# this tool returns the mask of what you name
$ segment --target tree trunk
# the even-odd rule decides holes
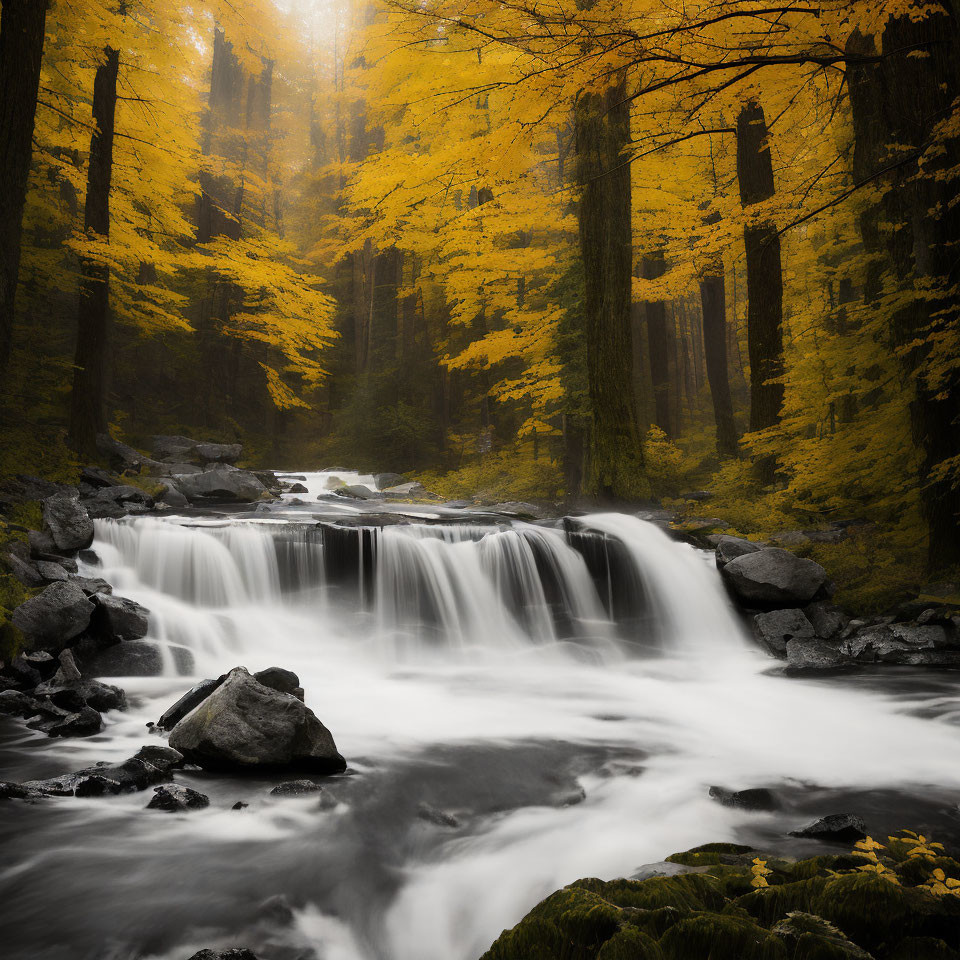
[[[605,93],[581,93],[575,108],[575,137],[577,153],[577,177],[582,191],[579,206],[579,233],[584,272],[588,384],[593,416],[591,461],[593,487],[601,497],[614,500],[630,497],[642,482],[643,461],[633,388],[630,313],[632,252],[630,170],[622,153],[630,138],[625,78],[621,76]]]
[[[779,424],[784,394],[783,384],[782,303],[783,292],[780,242],[775,225],[768,221],[750,221],[744,226],[748,306],[748,351],[750,363],[751,408],[750,431],[759,431]],[[742,205],[745,210],[774,196],[775,188],[764,113],[758,102],[750,101],[740,112],[737,125],[737,168]],[[766,456],[758,462],[761,481],[772,483],[776,467],[775,457]]]
[[[960,234],[960,208],[956,203],[956,168],[960,161],[960,138],[947,134],[931,149],[934,128],[951,114],[952,104],[960,92],[960,38],[955,10],[937,11],[917,21],[907,16],[889,18],[882,37],[883,60],[871,63],[850,63],[847,73],[855,135],[854,178],[858,182],[872,177],[884,192],[881,200],[859,218],[865,247],[876,258],[864,294],[869,302],[881,296],[884,268],[891,272],[894,287],[904,305],[891,316],[891,347],[898,351],[903,369],[915,382],[915,398],[911,406],[913,437],[922,454],[918,480],[928,533],[928,564],[932,571],[960,563],[960,487],[936,473],[937,466],[960,455],[960,371],[949,365],[938,380],[930,370],[931,344],[936,340],[955,345],[960,318],[957,286],[960,280],[957,239]],[[877,45],[873,38],[856,32],[849,39],[846,52],[855,57],[876,56]],[[923,154],[922,170],[916,158]]]
[[[670,345],[667,327],[666,306],[663,301],[646,302],[645,308],[650,369],[655,405],[655,423],[669,436],[673,436],[673,422],[671,412],[670,383]],[[642,258],[641,266],[643,278],[653,280],[662,276],[665,271],[665,264],[663,252],[659,251]]]
[[[3,0],[0,16],[0,383],[4,382],[12,344],[16,293],[19,273],[22,219],[32,154],[32,143],[48,0]]]
[[[591,467],[593,484],[600,497],[619,500],[634,495],[642,483],[643,460],[632,378],[632,353],[630,320],[632,251],[630,167],[622,153],[630,139],[630,118],[625,75],[620,75],[615,83],[603,93],[581,92],[575,107],[575,135],[577,154],[577,176],[581,191],[579,207],[579,237],[585,276],[584,304],[589,392],[593,415]]]
[[[107,348],[109,305],[109,267],[104,263],[84,258],[81,263],[78,327],[70,427],[71,446],[83,457],[96,456],[96,435],[104,426],[104,365]],[[106,47],[104,57],[95,74],[92,111],[95,130],[91,138],[85,213],[85,231],[108,239],[110,225],[109,198],[111,185],[119,52]]]
[[[727,357],[727,329],[725,308],[726,304],[725,284],[722,260],[716,259],[706,270],[700,282],[703,340],[708,379],[713,403],[717,434],[717,447],[720,457],[734,457],[738,455],[738,438],[734,418],[729,385]]]

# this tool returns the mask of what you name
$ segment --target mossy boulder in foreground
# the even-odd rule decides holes
[[[732,844],[712,844],[668,858],[689,868],[691,873],[636,881],[583,879],[550,895],[513,928],[504,932],[480,960],[908,960],[960,960],[960,864],[922,836],[907,833],[882,845],[867,837],[848,855],[827,855],[794,862]]]

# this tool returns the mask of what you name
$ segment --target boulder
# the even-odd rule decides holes
[[[806,606],[803,612],[815,629],[817,636],[823,639],[830,639],[839,635],[846,627],[850,619],[841,610],[826,601],[817,601]]]
[[[374,480],[378,489],[382,491],[389,487],[395,486],[404,482],[404,477],[397,473],[386,472],[374,475]]]
[[[198,456],[205,463],[213,462],[220,463],[233,463],[241,457],[242,451],[242,444],[202,443],[197,445],[196,450]]]
[[[839,669],[850,665],[851,660],[837,644],[815,639],[793,639],[786,642],[787,672],[797,674]]]
[[[250,472],[218,466],[198,474],[182,475],[174,478],[181,493],[191,502],[210,500],[224,502],[255,502],[268,492],[261,482]]]
[[[224,682],[193,711],[177,723],[170,735],[170,745],[181,752],[190,761],[208,769],[241,771],[246,770],[296,768],[321,774],[342,772],[346,766],[329,731],[304,703],[291,694],[278,691],[259,682],[242,666],[230,671]]]
[[[5,565],[10,572],[22,585],[32,589],[38,588],[44,585],[46,581],[35,564],[30,561],[28,550],[26,558],[15,552],[11,551],[4,556]]]
[[[36,676],[38,682],[51,676],[56,672],[59,666],[59,661],[48,652],[43,650],[18,654],[12,661],[6,670],[10,673],[23,679],[23,675]]]
[[[146,507],[153,507],[153,498],[139,487],[126,484],[118,484],[98,491],[95,498],[98,501],[108,501],[120,504],[134,504]]]
[[[91,597],[96,594],[112,594],[112,586],[106,581],[101,578],[89,578],[77,575],[70,575],[68,579],[82,590],[86,596]]]
[[[299,798],[318,794],[324,791],[322,786],[310,780],[304,779],[297,779],[299,780],[287,781],[277,785],[270,792],[270,796],[285,798]]]
[[[828,585],[828,576],[824,568],[812,560],[798,557],[788,551],[777,548],[764,548],[733,559],[720,569],[727,585],[738,599],[746,604],[770,608],[785,607],[801,607],[815,599]]]
[[[36,568],[45,583],[61,582],[69,580],[69,575],[66,570],[61,564],[46,560],[41,560],[36,562]]]
[[[94,496],[84,500],[83,505],[91,519],[119,519],[130,513],[143,512],[142,508],[135,505],[131,506],[123,504],[108,497]]]
[[[94,536],[94,526],[86,510],[76,498],[63,495],[58,495],[43,500],[43,516],[44,522],[57,548],[68,551],[76,551],[90,546]]]
[[[52,583],[36,596],[26,601],[15,609],[11,619],[14,625],[38,647],[50,646],[58,649],[85,630],[96,607],[76,584],[68,581]]]
[[[780,804],[775,794],[767,788],[750,788],[738,791],[731,791],[718,786],[711,786],[709,790],[709,796],[723,805],[756,811],[770,811],[779,809]]]
[[[841,649],[845,655],[859,663],[882,663],[904,665],[956,666],[960,662],[960,642],[953,628],[934,624],[923,625],[915,623],[881,623],[856,627],[841,641]]]
[[[721,569],[728,563],[741,556],[757,552],[763,547],[746,539],[726,535],[722,535],[717,538],[715,557],[717,568]]]
[[[113,439],[109,434],[102,433],[97,435],[97,449],[113,463],[119,469],[138,469],[141,462],[144,458],[138,451],[127,445]]]
[[[283,693],[289,693],[303,700],[303,692],[299,678],[294,672],[276,666],[257,672],[253,675],[256,680],[266,686]]]
[[[794,639],[812,639],[817,635],[814,627],[800,609],[790,608],[754,615],[754,631],[758,640],[776,656],[782,658],[787,656],[787,642]]]
[[[338,487],[335,491],[336,495],[351,499],[366,500],[375,500],[384,499],[384,493],[378,491],[374,491],[363,485],[355,484],[353,485],[345,485]]]
[[[170,461],[159,461],[150,459],[143,462],[142,471],[148,476],[160,479],[176,475],[186,475],[202,472],[203,468],[196,464],[186,462]]]
[[[156,725],[162,730],[172,730],[176,724],[214,692],[226,679],[226,674],[215,680],[211,679],[203,680],[186,692],[183,696],[164,712]]]
[[[89,736],[99,732],[102,727],[102,719],[100,713],[90,706],[85,706],[80,710],[69,715],[47,727],[48,734],[52,737]]]
[[[132,600],[103,593],[95,593],[92,598],[96,608],[92,615],[90,626],[97,637],[109,643],[127,640],[138,640],[146,636],[149,629],[148,610]]]
[[[38,685],[34,692],[35,696],[48,698],[55,706],[72,713],[82,711],[86,705],[98,711],[126,708],[126,699],[124,691],[117,687],[105,684],[95,680],[83,678],[69,649],[61,652],[59,656],[59,667],[51,678]]]
[[[151,438],[150,450],[154,458],[161,461],[165,460],[170,461],[178,459],[189,461],[199,441],[180,435],[156,435]]]
[[[834,814],[821,818],[790,832],[790,836],[826,840],[841,843],[853,843],[865,839],[867,835],[865,824],[861,817],[851,814]]]
[[[0,692],[0,715],[21,717],[25,719],[36,715],[42,711],[42,704],[33,697],[21,691],[9,689]]]
[[[155,787],[153,796],[148,804],[146,809],[157,809],[167,812],[184,812],[194,809],[200,809],[209,806],[209,798],[205,795],[180,784],[171,783]]]
[[[187,960],[259,960],[249,949],[237,947],[218,951],[207,949],[200,950]]]
[[[84,658],[85,673],[93,677],[132,677],[157,676],[163,674],[164,664],[162,653],[156,642],[138,641],[129,641],[98,650],[88,658]]]
[[[29,555],[33,561],[42,560],[49,560],[55,562],[59,562],[64,558],[64,554],[56,545],[50,533],[31,530],[28,533]]]
[[[382,491],[387,497],[404,499],[409,498],[421,498],[430,497],[434,496],[419,482],[409,482],[387,488]]]
[[[309,491],[307,487],[303,484],[298,482],[291,485],[287,488],[286,492],[295,494],[308,493]]]
[[[81,482],[86,484],[94,488],[105,488],[120,484],[121,482],[118,476],[111,472],[95,466],[88,466],[81,469]]]
[[[181,491],[172,478],[168,477],[163,477],[158,481],[163,488],[156,498],[157,502],[175,509],[180,509],[188,506],[189,502],[187,498]]]

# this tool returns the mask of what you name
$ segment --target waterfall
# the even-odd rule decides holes
[[[311,632],[329,633],[350,618],[365,619],[362,632],[380,657],[392,662],[447,652],[512,650],[557,644],[602,653],[615,647],[622,653],[699,653],[743,647],[740,630],[715,571],[690,547],[675,543],[653,525],[632,517],[610,514],[581,518],[561,528],[529,523],[397,523],[384,526],[322,522],[280,522],[260,519],[200,520],[141,518],[96,521],[96,549],[101,554],[108,580],[152,610],[150,641],[219,661],[260,645],[263,620],[297,615],[311,624]],[[169,671],[182,672],[183,659],[163,650]]]

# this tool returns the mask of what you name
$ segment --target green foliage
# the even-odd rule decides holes
[[[475,498],[483,502],[558,500],[562,493],[562,482],[558,463],[541,454],[537,459],[533,457],[532,444],[519,444],[512,449],[486,455],[475,462],[446,473],[424,473],[419,478],[428,489],[450,499]]]
[[[638,881],[583,879],[551,895],[511,930],[505,931],[481,960],[786,960],[953,960],[960,941],[960,871],[933,864],[948,860],[939,845],[906,831],[902,838],[890,838],[889,850],[869,839],[858,844],[851,856],[820,856],[797,862],[755,855],[756,851],[730,844],[717,844],[671,856],[669,861],[709,867],[709,872]]]

